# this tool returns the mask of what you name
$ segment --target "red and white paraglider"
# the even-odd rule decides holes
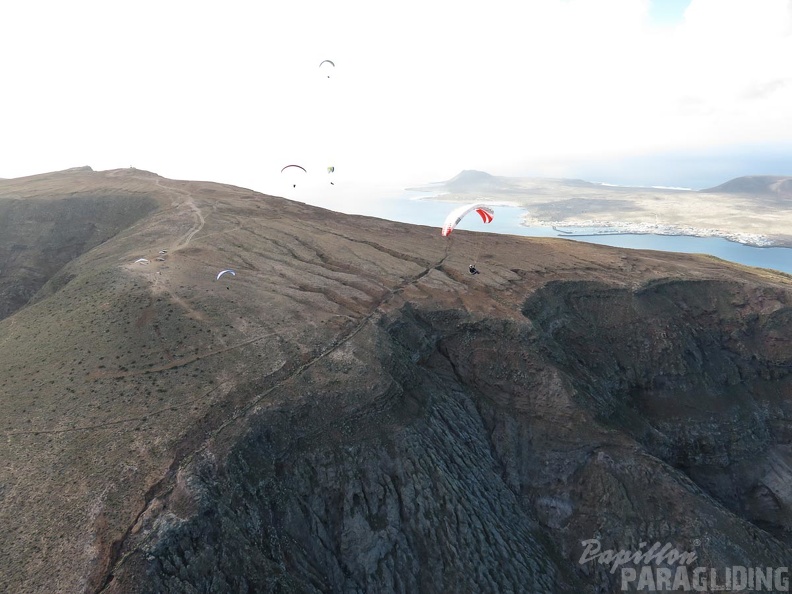
[[[443,237],[447,237],[465,216],[474,211],[480,215],[485,224],[492,222],[494,215],[494,211],[489,207],[483,204],[474,204],[459,207],[453,210],[447,217],[443,225],[441,233]]]
[[[442,227],[441,233],[443,237],[448,237],[465,216],[472,212],[477,212],[485,224],[491,223],[494,217],[494,211],[489,207],[483,204],[473,204],[459,207],[449,213]],[[469,271],[471,275],[479,274],[474,261],[469,267]],[[477,259],[481,244],[481,239],[480,237],[476,251],[475,259]]]

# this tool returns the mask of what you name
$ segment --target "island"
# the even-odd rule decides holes
[[[522,225],[551,227],[561,234],[571,236],[613,234],[645,234],[717,237],[757,247],[792,247],[792,176],[742,176],[715,187],[699,190],[669,187],[631,187],[592,182],[578,179],[494,176],[482,171],[466,170],[449,180],[407,189],[432,193],[431,200],[454,202],[476,201],[518,207],[526,210]]]

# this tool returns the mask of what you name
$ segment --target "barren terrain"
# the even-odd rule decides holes
[[[636,548],[641,541],[672,543],[680,550],[695,550],[705,566],[779,566],[792,557],[792,282],[787,274],[733,265],[703,256],[624,250],[563,240],[487,235],[477,277],[466,272],[479,236],[461,230],[444,239],[439,230],[341,214],[228,185],[172,180],[134,169],[99,172],[84,169],[0,181],[0,419],[0,590],[12,592],[591,592],[616,590],[619,578],[600,565],[580,563],[581,541],[598,536],[607,548]],[[226,267],[238,274],[214,279]]]

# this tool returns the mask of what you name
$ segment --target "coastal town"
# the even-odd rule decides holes
[[[748,176],[732,179],[716,187],[699,190],[662,187],[625,187],[574,179],[501,177],[478,171],[463,171],[452,179],[411,189],[437,193],[430,200],[459,203],[476,201],[491,205],[504,204],[523,209],[522,225],[530,227],[546,227],[571,237],[616,234],[647,234],[669,236],[716,237],[754,247],[792,247],[792,178],[773,176]]]
[[[524,226],[537,227],[550,227],[561,235],[580,237],[587,236],[596,236],[616,234],[645,234],[675,236],[710,237],[718,237],[731,241],[754,247],[771,247],[778,244],[764,235],[758,234],[734,232],[716,228],[705,228],[688,225],[677,225],[652,222],[641,222],[637,223],[627,222],[594,220],[576,221],[552,221],[540,220],[527,215],[523,219]]]

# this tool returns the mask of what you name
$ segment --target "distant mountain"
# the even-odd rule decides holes
[[[464,170],[451,179],[445,182],[446,189],[452,192],[486,191],[501,190],[506,189],[509,185],[500,179],[485,172],[473,170]]]
[[[678,191],[684,188],[670,188],[635,186],[625,186],[592,182],[580,179],[564,178],[518,177],[502,177],[476,170],[464,170],[448,181],[436,182],[422,186],[407,189],[421,191],[442,191],[454,194],[507,193],[524,192],[527,188],[534,192],[541,190],[568,188],[610,189],[616,192],[622,192],[627,190]],[[777,176],[757,175],[738,177],[715,187],[698,190],[703,193],[745,193],[771,195],[781,195],[792,194],[792,176]]]
[[[567,188],[602,189],[609,189],[615,192],[622,192],[628,190],[644,190],[648,188],[637,186],[633,187],[593,182],[575,178],[512,177],[494,176],[486,172],[474,170],[464,170],[449,180],[432,183],[417,187],[406,188],[413,191],[440,191],[455,194],[479,194],[483,193],[496,194],[523,194],[527,189],[533,193],[546,193],[556,191],[563,191]],[[664,190],[675,191],[679,188],[650,188],[654,190]]]
[[[449,180],[441,182],[437,182],[416,188],[409,188],[409,189],[421,191],[431,191],[440,190],[452,193],[460,193],[458,194],[485,192],[508,192],[517,189],[507,178],[497,177],[483,171],[471,170],[464,170]]]
[[[786,176],[773,176],[759,175],[757,176],[744,176],[736,178],[715,187],[701,190],[700,191],[706,193],[743,193],[766,194],[792,194],[792,177]]]

